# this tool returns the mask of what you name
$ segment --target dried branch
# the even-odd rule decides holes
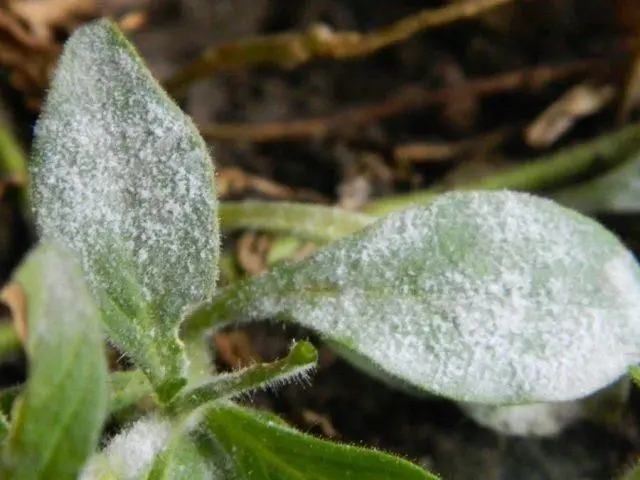
[[[200,57],[170,78],[164,84],[165,88],[174,95],[179,93],[190,84],[217,71],[241,68],[261,64],[273,64],[286,68],[296,67],[315,58],[345,59],[364,56],[403,41],[421,31],[469,18],[514,0],[475,0],[453,4],[437,9],[426,9],[379,30],[365,34],[357,32],[336,32],[326,25],[315,25],[302,32],[293,32],[243,39],[237,42],[223,44],[206,50]]]
[[[536,160],[519,164],[458,187],[460,189],[489,190],[509,189],[513,190],[536,191],[553,187],[567,182],[592,168],[609,169],[615,167],[636,154],[640,146],[640,124],[636,123],[613,132],[604,134],[596,138],[542,157]],[[381,216],[392,211],[403,209],[415,204],[426,204],[448,189],[441,186],[378,199],[371,202],[361,210],[366,214]]]
[[[219,123],[200,125],[200,132],[205,138],[215,141],[240,141],[267,142],[327,135],[334,131],[366,124],[385,118],[434,105],[446,103],[463,93],[472,93],[478,96],[488,95],[518,89],[539,89],[550,83],[569,78],[580,73],[597,71],[606,68],[613,60],[609,58],[582,60],[560,65],[545,65],[471,80],[463,84],[434,90],[426,90],[419,88],[412,89],[376,104],[351,108],[329,116],[298,120],[257,124],[245,124]]]

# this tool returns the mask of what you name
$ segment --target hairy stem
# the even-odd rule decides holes
[[[270,363],[262,363],[251,366],[236,372],[218,375],[205,383],[186,390],[177,396],[168,406],[169,411],[175,415],[189,414],[198,408],[214,401],[242,394],[255,389],[263,387],[271,383],[285,380],[299,375],[314,366],[317,360],[317,351],[310,343],[302,341],[294,345],[286,358]]]

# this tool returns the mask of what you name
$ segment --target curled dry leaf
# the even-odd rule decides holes
[[[61,29],[68,32],[73,31],[85,21],[97,17],[99,10],[99,2],[95,0],[56,0],[22,1],[9,1],[9,8],[24,24],[28,25],[30,32],[38,39],[50,43],[54,43],[55,31]]]
[[[7,0],[6,8],[0,11],[0,65],[10,69],[12,85],[26,95],[28,105],[32,108],[39,109],[63,47],[57,39],[57,32],[63,32],[69,35],[84,23],[100,16],[125,12],[123,1],[119,0],[100,1],[96,0],[45,0],[33,1]],[[122,25],[127,30],[135,30],[146,22],[145,12],[136,11],[122,17]],[[128,9],[145,7],[148,0],[133,0],[128,2]]]
[[[52,72],[61,49],[59,45],[38,38],[26,29],[16,17],[0,9],[0,65],[8,69],[11,73],[11,82],[13,86],[25,93],[31,106],[36,107],[41,103],[43,93],[48,85]]]
[[[366,175],[358,175],[351,178],[347,179],[340,183],[337,189],[339,198],[338,205],[342,208],[349,210],[356,210],[362,208],[370,199],[372,187],[370,182]]]
[[[14,327],[19,338],[22,344],[25,345],[27,341],[28,327],[27,299],[25,293],[18,283],[14,282],[6,286],[0,293],[0,300],[8,306],[10,310]]]
[[[542,113],[538,117],[526,130],[525,135],[526,143],[535,148],[546,148],[556,141],[576,123],[580,118],[594,114],[603,108],[613,100],[616,91],[612,85],[597,85],[590,83],[584,83],[575,86],[568,91]]]
[[[266,257],[271,245],[271,238],[267,235],[260,235],[253,233],[247,233],[242,235],[237,244],[237,255],[238,263],[245,272],[250,275],[257,275],[263,272],[267,269],[267,261]]]
[[[217,354],[226,365],[232,368],[245,367],[258,362],[262,362],[262,358],[256,350],[247,334],[243,332],[238,331],[236,332],[223,332],[219,333],[213,337],[213,341],[217,350]]]
[[[331,419],[328,415],[321,414],[311,410],[304,409],[301,414],[304,423],[311,427],[318,426],[322,432],[324,436],[331,438],[335,438],[339,436],[339,433],[334,426]]]

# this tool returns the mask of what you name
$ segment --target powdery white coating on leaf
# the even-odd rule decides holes
[[[614,381],[640,359],[640,278],[635,260],[616,238],[597,223],[552,202],[526,194],[507,192],[460,192],[445,194],[430,205],[392,214],[361,233],[337,242],[300,263],[278,267],[230,296],[229,311],[256,319],[283,313],[343,344],[385,374],[440,395],[464,401],[494,404],[563,401],[583,397]]]
[[[122,303],[129,294],[118,276],[138,284],[144,303],[152,302],[157,308],[160,322],[175,325],[186,304],[207,298],[215,286],[218,237],[212,167],[206,148],[191,123],[156,85],[129,47],[108,22],[98,22],[82,28],[74,34],[65,47],[44,112],[36,128],[35,154],[32,164],[32,195],[38,227],[43,238],[59,240],[80,252],[93,290],[103,290]]]
[[[479,404],[459,404],[461,408],[479,424],[504,434],[518,436],[554,436],[559,434],[567,427],[583,417],[586,413],[581,401],[505,406],[495,406]]]
[[[34,250],[29,259],[18,272],[16,279],[28,291],[34,291],[34,296],[28,300],[27,314],[31,320],[39,319],[42,321],[29,321],[29,344],[40,342],[50,344],[59,341],[62,345],[67,339],[76,337],[79,326],[86,324],[85,319],[98,317],[99,313],[88,290],[78,258],[68,249],[60,245],[41,245]],[[83,332],[84,337],[100,342],[102,335],[98,327],[93,328],[85,325]],[[64,314],[55,315],[53,320],[51,310],[52,306],[64,306]],[[55,319],[55,327],[50,323]]]
[[[140,420],[135,423],[127,430],[114,437],[102,454],[89,463],[82,473],[81,480],[95,480],[106,477],[122,480],[136,480],[151,467],[153,461],[167,446],[171,437],[171,424],[167,421],[153,417]]]

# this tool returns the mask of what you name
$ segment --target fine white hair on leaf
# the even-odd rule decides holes
[[[240,386],[238,390],[227,395],[223,398],[231,398],[235,399],[244,398],[250,398],[253,393],[260,390],[270,390],[275,391],[284,386],[295,383],[302,383],[309,385],[312,374],[316,367],[314,363],[294,368],[273,378],[270,378],[259,383],[248,386]],[[243,369],[238,371],[219,375],[216,378],[217,381],[223,381],[233,377],[242,378]]]

